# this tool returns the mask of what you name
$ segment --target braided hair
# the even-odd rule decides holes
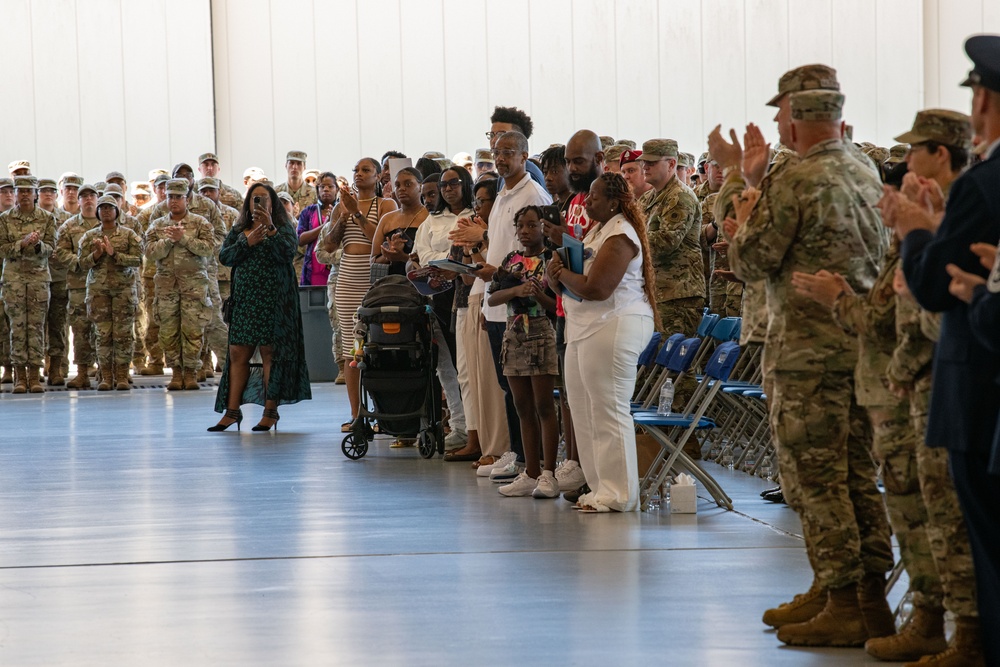
[[[639,206],[629,185],[619,173],[605,172],[596,179],[605,188],[605,196],[614,201],[618,202],[621,214],[631,224],[639,239],[642,256],[642,270],[644,281],[644,292],[653,312],[655,328],[659,331],[662,327],[656,306],[655,275],[646,229],[646,218]]]

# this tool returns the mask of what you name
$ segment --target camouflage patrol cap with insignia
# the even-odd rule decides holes
[[[105,187],[102,194],[105,196],[115,195],[120,197],[124,196],[124,190],[119,184],[115,183],[108,183]]]
[[[918,144],[932,141],[949,146],[966,149],[970,149],[973,133],[969,116],[956,111],[941,109],[929,109],[917,112],[912,128],[907,132],[895,137],[896,141],[909,144]]]
[[[996,92],[1000,92],[1000,35],[975,35],[967,39],[964,46],[966,54],[973,62],[974,66],[967,77],[960,85],[969,87],[974,86],[980,86]]]
[[[106,181],[98,181],[93,184],[99,195],[103,195],[107,185]]]
[[[73,187],[80,188],[84,183],[82,177],[72,172],[65,172],[60,178],[58,183],[62,187]]]
[[[161,173],[154,176],[153,184],[154,188],[159,184],[168,182],[170,179],[167,173]]]
[[[57,185],[54,179],[43,178],[38,180],[38,188],[40,191],[46,189],[57,190]]]
[[[605,150],[616,143],[613,137],[607,135],[603,135],[598,138],[600,139],[602,150]]]
[[[304,180],[309,181],[310,177],[315,182],[318,178],[321,171],[313,169],[314,170],[308,170],[304,172],[303,176]]]
[[[771,106],[779,106],[780,101],[786,94],[809,90],[825,90],[840,91],[835,69],[824,64],[812,64],[802,66],[785,73],[779,80],[778,93],[766,105]]]
[[[13,179],[9,178],[0,178],[0,190],[4,189],[9,188],[13,189],[14,185]]]
[[[615,144],[610,146],[604,150],[604,160],[606,164],[618,163],[622,154],[628,149],[627,147],[619,144]]]
[[[183,178],[172,178],[167,181],[166,186],[166,193],[169,195],[176,195],[187,196],[189,189],[189,182]]]
[[[693,154],[685,152],[680,152],[678,158],[678,166],[688,168],[695,168],[695,160]]]
[[[92,184],[82,184],[78,192],[78,196],[82,197],[88,192],[99,196],[100,194],[96,187]]]
[[[107,174],[105,178],[105,182],[119,181],[123,184],[127,182],[125,176],[121,172],[117,171],[112,171]]]
[[[210,177],[206,177],[197,181],[197,190],[200,192],[206,189],[219,189],[220,185],[220,181],[218,179]]]
[[[218,158],[216,154],[212,152],[208,152],[200,155],[198,159],[199,165],[207,161],[213,161],[217,163],[219,162]]]
[[[790,102],[791,116],[793,120],[813,122],[829,122],[841,120],[845,97],[841,93],[831,90],[807,90],[790,94]]]
[[[14,176],[14,187],[17,189],[25,189],[38,190],[38,179],[29,175]]]
[[[490,149],[480,148],[481,149],[476,149],[474,157],[476,163],[486,163],[493,164],[494,162]]]
[[[189,164],[182,162],[175,165],[171,170],[170,175],[175,179],[180,171],[185,169],[193,174],[194,171]]]
[[[890,150],[882,147],[874,146],[873,147],[864,149],[862,152],[870,158],[875,164],[881,164],[887,161],[890,157]]]
[[[168,172],[163,169],[154,169],[149,171],[147,180],[152,183],[155,183],[157,177],[161,175],[165,176],[169,176]]]
[[[30,173],[31,166],[29,160],[17,160],[9,163],[8,168],[9,173],[13,174],[16,170],[27,169]]]
[[[891,164],[897,164],[904,161],[909,150],[909,146],[905,144],[896,144],[887,150],[888,155],[883,160],[884,163]],[[875,156],[870,156],[874,160]]]
[[[142,181],[136,181],[131,183],[130,190],[133,196],[138,196],[143,195],[148,197],[151,196],[151,192],[149,183]]]
[[[112,195],[106,194],[101,196],[98,200],[97,208],[99,208],[102,206],[111,206],[115,208],[117,215],[120,215],[120,208],[116,199]]]
[[[278,198],[283,201],[294,204],[294,200],[291,195],[287,192],[283,192],[277,193]]]
[[[287,153],[286,157],[286,161],[296,161],[300,162],[305,163],[307,159],[307,154],[302,151],[292,150]]]
[[[635,150],[637,146],[636,142],[632,140],[628,139],[620,139],[615,143],[625,146],[630,149]]]
[[[643,142],[642,149],[642,155],[638,158],[644,161],[655,162],[665,158],[671,158],[676,159],[679,153],[677,141],[670,139],[653,139]]]

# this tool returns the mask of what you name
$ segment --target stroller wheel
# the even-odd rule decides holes
[[[365,456],[369,448],[368,441],[363,437],[359,437],[353,433],[349,433],[344,438],[342,442],[342,450],[345,456],[353,460],[357,460]]]
[[[423,458],[428,459],[432,458],[435,454],[437,449],[437,440],[434,433],[431,429],[427,429],[421,431],[418,437],[418,451]]]

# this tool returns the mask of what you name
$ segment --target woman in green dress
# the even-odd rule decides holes
[[[219,256],[221,264],[232,267],[231,311],[227,360],[219,385],[215,408],[224,417],[208,431],[223,431],[235,422],[239,428],[242,418],[241,405],[249,402],[264,406],[263,418],[252,430],[269,431],[279,420],[277,406],[312,398],[305,358],[297,279],[292,265],[297,244],[296,228],[271,187],[257,183],[247,195],[239,218],[223,243]],[[250,363],[255,351],[259,352],[261,363]]]

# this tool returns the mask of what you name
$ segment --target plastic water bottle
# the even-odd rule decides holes
[[[661,388],[657,413],[659,415],[669,415],[671,412],[672,403],[674,395],[674,388],[671,377],[667,379]]]
[[[658,486],[650,494],[646,509],[648,511],[657,511],[661,508],[662,496],[660,487]]]

